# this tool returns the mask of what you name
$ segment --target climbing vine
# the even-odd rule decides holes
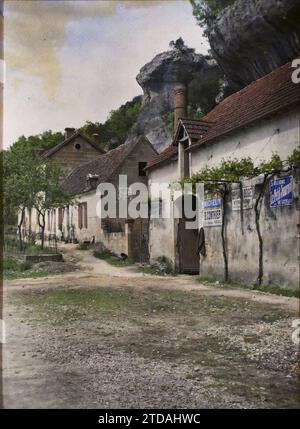
[[[227,245],[227,236],[226,232],[227,220],[227,206],[226,201],[230,190],[230,186],[234,183],[242,183],[242,179],[249,177],[253,177],[255,174],[255,170],[253,162],[250,158],[244,158],[240,160],[235,159],[231,160],[223,160],[219,166],[209,168],[207,167],[203,170],[195,174],[191,177],[183,180],[181,183],[192,183],[194,187],[198,183],[205,183],[205,191],[218,193],[220,196],[223,209],[222,212],[222,224],[221,228],[222,246],[224,265],[224,281],[229,282],[229,269]]]
[[[283,171],[284,166],[289,170],[300,166],[300,149],[296,148],[286,162],[284,163],[277,154],[273,154],[269,162],[262,162],[259,166],[255,166],[251,158],[236,159],[230,160],[223,160],[220,165],[211,168],[207,167],[188,178],[182,180],[181,184],[188,183],[192,183],[195,190],[196,183],[204,183],[206,192],[216,192],[220,195],[223,207],[222,218],[222,245],[224,265],[224,278],[225,282],[229,282],[229,269],[226,232],[227,216],[226,199],[232,184],[239,184],[240,189],[241,207],[241,216],[242,234],[244,233],[243,228],[243,186],[242,184],[243,180],[252,179],[256,177],[260,177],[259,191],[254,204],[255,220],[256,229],[259,245],[258,270],[257,282],[260,287],[262,283],[264,272],[263,265],[264,243],[260,223],[261,210],[265,193],[270,180],[274,175],[279,174]]]

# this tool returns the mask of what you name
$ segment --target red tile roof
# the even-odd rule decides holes
[[[191,139],[192,141],[195,140],[199,140],[207,131],[212,125],[212,123],[203,120],[199,120],[183,118],[184,119],[180,119],[178,125],[176,133],[174,138],[173,145],[179,144],[178,143],[178,138],[179,138],[182,127],[184,127],[184,128]]]
[[[150,161],[148,163],[146,167],[146,169],[151,169],[163,163],[170,161],[177,156],[178,150],[177,146],[170,145],[169,147],[168,147],[162,152],[156,156]]]
[[[163,163],[170,161],[175,157],[176,157],[178,152],[177,148],[178,142],[182,135],[184,128],[193,142],[198,141],[207,131],[212,124],[201,120],[197,120],[184,118],[179,120],[175,136],[172,145],[168,147],[162,152],[158,155],[153,158],[147,165],[146,169],[151,169]]]
[[[290,62],[258,80],[253,82],[247,87],[225,99],[201,120],[181,119],[178,126],[174,140],[171,146],[166,149],[160,154],[152,159],[147,165],[146,169],[151,169],[169,161],[177,155],[177,145],[180,134],[184,126],[192,141],[192,145],[186,149],[188,151],[196,148],[203,144],[225,135],[231,132],[289,107],[300,103],[300,84],[296,84],[292,82],[292,73],[295,70]]]
[[[300,84],[296,84],[292,82],[292,73],[295,70],[290,62],[267,75],[252,83],[240,91],[228,97],[218,105],[208,114],[202,120],[214,123],[203,136],[187,150],[192,150],[196,147],[220,137],[249,124],[294,105],[299,104],[300,100]]]

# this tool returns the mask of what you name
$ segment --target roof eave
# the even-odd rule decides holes
[[[235,127],[206,140],[201,140],[185,149],[185,152],[191,152],[196,149],[202,146],[210,143],[216,141],[216,140],[229,135],[236,131],[240,130],[251,125],[258,121],[265,119],[268,117],[271,117],[283,111],[293,107],[300,103],[300,100],[294,102],[284,106],[280,106],[280,107],[271,112],[269,112],[262,116],[253,120],[250,120],[239,126]]]

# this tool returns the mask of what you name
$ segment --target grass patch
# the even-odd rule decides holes
[[[232,282],[226,283],[218,282],[217,287],[231,287],[250,290],[259,291],[263,292],[277,295],[281,296],[292,297],[300,298],[300,289],[297,290],[281,288],[279,286],[271,285],[261,285],[261,286],[242,283],[240,282]],[[211,285],[216,285],[216,280],[208,277],[199,277],[198,282]]]
[[[36,271],[32,270],[32,265],[27,262],[22,261],[12,257],[5,257],[3,261],[3,275],[4,279],[11,280],[21,278],[32,278],[45,277],[51,274],[46,271]]]
[[[83,250],[81,251],[89,250],[90,246],[90,243],[86,242],[82,242],[77,246],[77,250]]]
[[[94,251],[93,254],[96,258],[104,260],[110,264],[111,265],[118,267],[126,267],[131,266],[135,263],[129,258],[125,259],[121,259],[116,256],[107,250],[103,251]]]
[[[118,320],[126,318],[138,325],[146,320],[164,321],[175,318],[178,325],[182,323],[186,325],[188,320],[193,322],[189,329],[201,330],[203,325],[208,323],[208,319],[217,323],[239,325],[252,323],[263,320],[269,323],[289,316],[288,313],[271,305],[266,306],[255,302],[249,302],[243,298],[235,299],[227,297],[206,297],[195,291],[162,290],[154,287],[139,290],[128,287],[117,288],[103,287],[102,288],[76,289],[67,289],[61,288],[36,292],[30,291],[18,294],[25,305],[32,305],[33,315],[39,314],[54,324],[63,322],[67,320],[106,319]]]

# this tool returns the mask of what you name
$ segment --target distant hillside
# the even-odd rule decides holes
[[[111,112],[107,121],[103,123],[87,121],[81,129],[82,133],[91,138],[95,133],[99,134],[99,144],[102,149],[110,150],[125,142],[133,125],[135,124],[141,108],[142,96],[137,96],[117,109]]]

